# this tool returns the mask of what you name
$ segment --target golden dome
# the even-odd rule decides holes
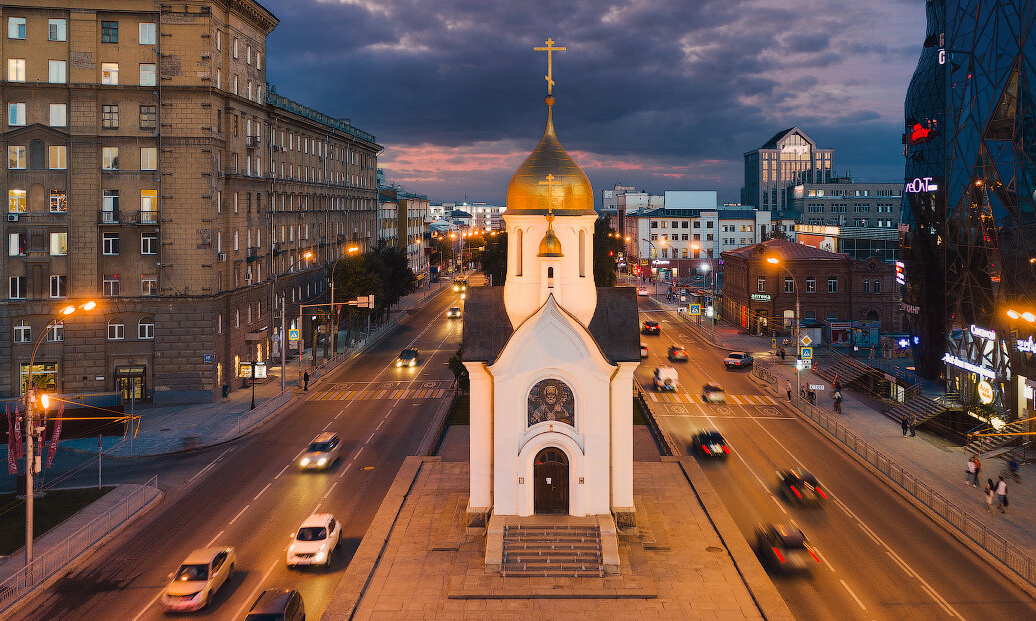
[[[514,174],[508,186],[506,202],[506,214],[529,214],[546,215],[550,205],[556,215],[595,215],[592,187],[585,173],[564,149],[556,137],[552,121],[552,106],[555,99],[549,95],[546,100],[548,111],[546,127],[542,139]],[[548,185],[544,180],[551,174],[554,182]]]
[[[543,238],[540,243],[539,248],[538,257],[561,257],[563,256],[561,243],[553,231],[552,224],[554,217],[553,213],[548,213],[547,217],[548,223],[548,228]]]

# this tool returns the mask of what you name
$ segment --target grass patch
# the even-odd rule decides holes
[[[34,537],[37,538],[115,488],[110,487],[47,491],[45,496],[37,496],[34,500]],[[25,544],[25,500],[19,498],[13,493],[0,494],[0,555],[11,555]]]
[[[470,400],[469,395],[457,395],[453,403],[447,419],[447,425],[469,425],[470,417]]]
[[[633,399],[633,425],[646,425],[644,414],[640,403],[637,399]]]

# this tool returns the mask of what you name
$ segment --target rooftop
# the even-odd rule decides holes
[[[340,119],[332,117],[277,94],[275,85],[267,83],[266,100],[267,104],[290,112],[363,140],[376,144],[376,140],[374,135],[352,126],[348,119]]]
[[[782,239],[771,239],[766,241],[721,253],[721,256],[742,258],[746,260],[758,259],[773,256],[783,260],[848,260],[849,255],[827,251]]]

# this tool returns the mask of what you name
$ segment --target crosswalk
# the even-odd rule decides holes
[[[451,385],[451,381],[439,381],[430,380],[411,382],[357,382],[332,384],[314,393],[310,400],[329,401],[392,400],[405,399],[437,399],[442,397]]]
[[[659,403],[706,404],[701,394],[693,394],[678,392],[660,392],[648,390],[644,392],[649,401]],[[751,395],[737,395],[727,394],[727,405],[733,404],[747,406],[774,406],[779,405],[780,401],[772,396],[759,394]]]

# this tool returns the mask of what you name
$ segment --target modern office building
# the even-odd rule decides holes
[[[1004,420],[1032,416],[1033,324],[1006,314],[1015,308],[1019,313],[1036,310],[1036,214],[1033,195],[1036,190],[1036,133],[1032,132],[1036,108],[1036,42],[1030,28],[1036,20],[1036,0],[928,0],[926,38],[905,100],[904,154],[906,158],[902,246],[904,306],[915,341],[914,353],[917,372],[932,379],[945,376],[948,389],[958,392],[965,403],[992,407]]]
[[[3,231],[9,247],[0,269],[9,289],[0,314],[0,396],[18,396],[25,390],[34,344],[39,343],[32,370],[36,384],[66,394],[117,390],[146,399],[207,401],[218,397],[222,387],[241,388],[243,368],[276,355],[283,310],[289,327],[298,327],[299,305],[325,292],[327,264],[343,254],[346,244],[370,248],[375,234],[377,144],[373,135],[277,94],[266,81],[266,38],[279,21],[254,0],[196,0],[180,3],[27,0],[3,8],[0,50],[5,71],[1,97],[6,115],[0,136],[9,156],[0,178],[9,203]],[[99,307],[52,324],[60,308],[94,299]]]
[[[741,203],[771,211],[783,211],[788,209],[789,191],[795,185],[806,183],[829,183],[833,175],[833,149],[822,149],[797,126],[777,133],[762,146],[744,154],[745,171],[744,184],[741,193]]]

